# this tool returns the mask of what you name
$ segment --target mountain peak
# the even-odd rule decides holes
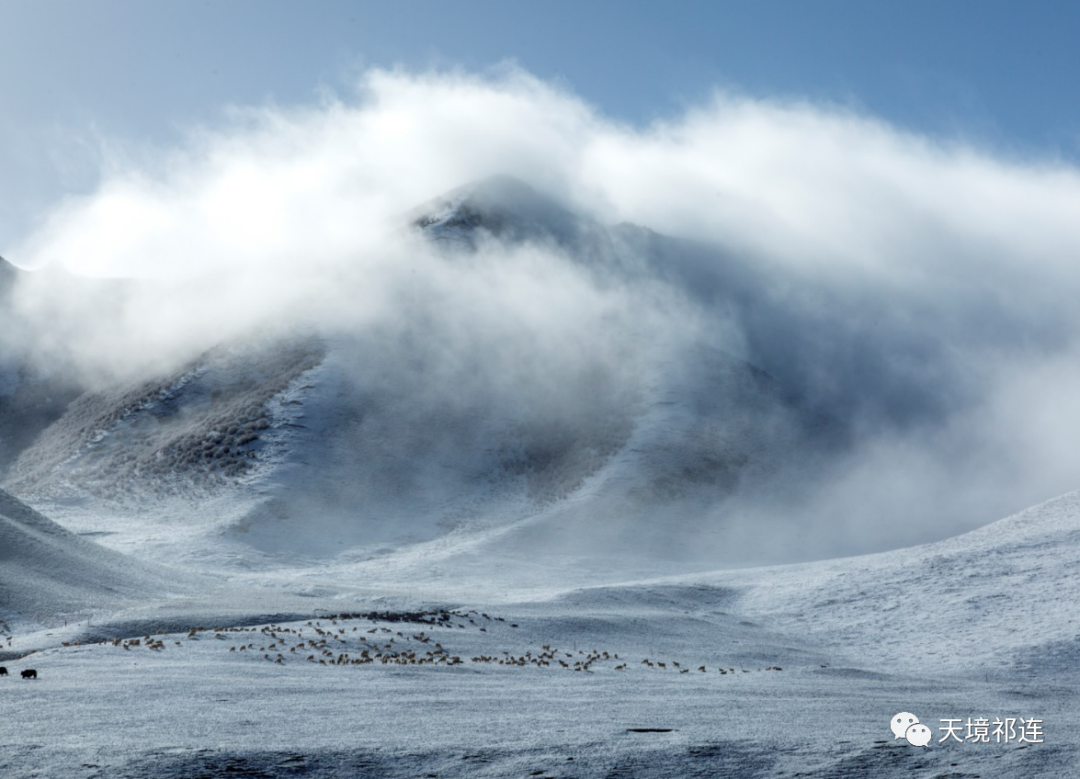
[[[541,193],[525,182],[508,175],[497,175],[461,186],[420,206],[409,214],[409,223],[437,241],[470,249],[475,248],[480,231],[505,241],[538,240],[565,243],[578,235],[587,220],[573,213],[554,199]]]

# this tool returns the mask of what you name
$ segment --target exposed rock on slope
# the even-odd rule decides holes
[[[168,494],[208,494],[248,472],[264,443],[260,436],[274,424],[269,401],[322,359],[322,350],[315,339],[297,339],[262,345],[215,349],[169,376],[107,391],[85,393],[73,401],[66,411],[12,467],[7,483],[10,489],[50,497],[123,499]]]

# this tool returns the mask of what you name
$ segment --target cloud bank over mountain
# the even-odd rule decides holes
[[[24,242],[5,255],[38,271],[20,275],[4,347],[95,386],[171,370],[220,342],[301,326],[329,336],[364,334],[373,365],[393,365],[380,374],[401,382],[390,391],[426,410],[466,398],[496,412],[518,404],[544,409],[545,420],[594,413],[590,392],[612,404],[666,363],[669,379],[696,345],[735,355],[766,371],[807,408],[843,423],[853,438],[810,496],[794,505],[760,502],[721,511],[754,538],[768,521],[800,530],[793,554],[823,555],[878,548],[952,534],[1078,486],[1080,421],[1078,339],[1080,332],[1080,171],[1054,160],[1013,159],[963,143],[914,135],[843,107],[718,94],[708,102],[642,128],[620,124],[561,87],[510,68],[491,75],[371,71],[348,97],[327,96],[318,106],[237,108],[227,126],[194,130],[183,148],[111,150],[97,192],[61,203]],[[450,253],[405,226],[414,207],[459,185],[501,174],[517,177],[563,206],[576,232],[566,241],[554,230],[511,241],[482,240],[471,253]]]

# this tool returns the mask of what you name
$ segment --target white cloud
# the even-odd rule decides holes
[[[720,337],[833,413],[856,412],[866,446],[820,501],[872,533],[873,517],[856,520],[858,502],[876,490],[894,505],[927,493],[957,516],[954,526],[992,518],[993,508],[1079,486],[1080,454],[1067,444],[1080,434],[1080,406],[1071,361],[1080,331],[1080,171],[1054,160],[1005,159],[958,141],[922,137],[845,109],[722,94],[686,113],[645,128],[620,125],[574,95],[511,68],[494,75],[373,71],[365,76],[356,95],[309,107],[238,109],[228,126],[195,131],[184,147],[132,158],[113,155],[97,192],[61,203],[36,233],[10,254],[21,263],[62,265],[79,274],[143,277],[135,292],[93,294],[55,271],[38,272],[19,294],[39,355],[68,360],[97,377],[187,357],[216,340],[295,319],[352,327],[397,326],[409,299],[438,307],[441,326],[458,330],[457,345],[476,343],[488,328],[505,336],[489,373],[512,368],[514,349],[559,351],[559,344],[584,339],[583,355],[618,349],[635,322],[646,321],[662,343],[727,327],[727,315],[626,278],[603,286],[553,252],[534,247],[504,265],[492,259],[449,266],[399,232],[400,216],[419,203],[463,183],[499,173],[511,174],[606,222],[629,221],[717,248],[711,272],[738,270],[745,287],[734,291],[742,333]],[[1000,484],[1006,464],[1014,483]]]

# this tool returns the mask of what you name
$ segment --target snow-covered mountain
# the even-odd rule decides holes
[[[438,334],[414,326],[398,332],[358,333],[299,328],[220,345],[167,374],[81,394],[52,422],[56,407],[14,413],[4,486],[80,532],[110,531],[106,542],[128,550],[147,536],[182,531],[190,552],[221,538],[270,555],[372,553],[406,542],[428,542],[445,535],[527,523],[534,544],[545,529],[556,549],[585,533],[633,555],[679,554],[678,530],[735,497],[791,490],[795,472],[806,478],[814,453],[838,444],[838,426],[801,407],[792,391],[755,366],[702,342],[684,340],[659,350],[648,347],[588,355],[551,370],[524,360],[520,375],[470,378],[468,366],[451,366],[425,344]],[[647,278],[657,275],[626,242],[632,227],[608,228],[558,205],[515,179],[497,178],[462,188],[411,213],[406,221],[451,264],[481,248],[494,255],[532,244],[554,247],[595,278]],[[439,317],[422,300],[413,318]],[[488,345],[473,340],[463,348],[481,353]],[[146,516],[170,517],[165,530]],[[464,388],[440,392],[439,381]],[[131,517],[118,530],[114,517]]]
[[[9,776],[441,776],[1056,777],[1076,776],[1080,750],[1076,732],[1080,499],[1074,492],[955,538],[885,553],[752,569],[763,550],[806,544],[808,530],[770,520],[790,512],[850,445],[850,419],[831,417],[806,400],[799,370],[776,358],[765,371],[744,357],[801,351],[798,331],[735,355],[708,336],[716,318],[675,330],[626,301],[724,310],[746,326],[747,341],[788,326],[754,267],[633,225],[604,226],[507,178],[463,187],[406,215],[400,232],[425,259],[418,268],[453,285],[406,281],[391,299],[396,317],[275,322],[138,376],[104,383],[54,372],[20,348],[0,354],[0,657],[14,678],[0,680],[12,716],[0,717],[0,773]],[[1045,737],[1037,742],[939,743],[939,723],[954,718],[1036,718]],[[571,293],[543,298],[511,294],[518,320],[480,294],[453,303],[454,286],[482,287],[513,263]],[[925,749],[895,738],[887,724],[898,711],[916,712],[936,735]],[[567,326],[529,329],[529,316]],[[0,284],[21,272],[0,266]],[[37,681],[16,678],[33,667]]]

